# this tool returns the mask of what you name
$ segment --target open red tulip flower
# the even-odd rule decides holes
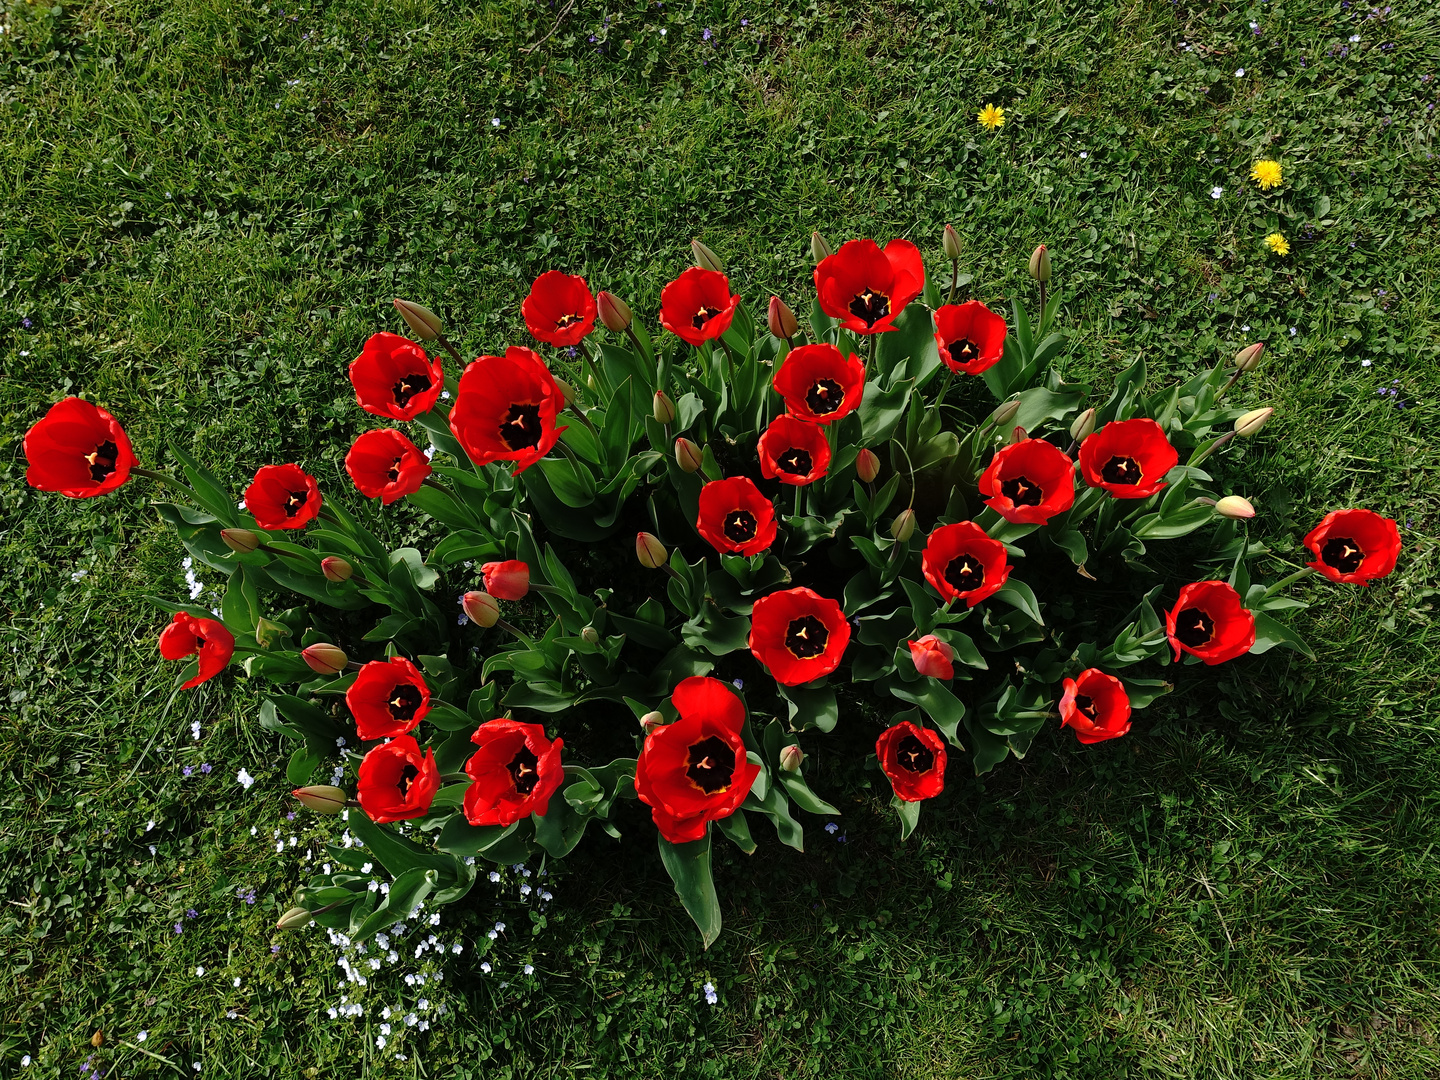
[[[86,498],[105,494],[125,484],[136,462],[129,439],[118,421],[107,411],[81,398],[72,396],[63,399],[51,407],[43,418],[32,426],[24,437],[23,448],[29,466],[26,475],[27,484],[39,490],[59,493],[72,498]]]
[[[470,740],[480,747],[466,763],[465,771],[472,781],[465,794],[463,808],[466,819],[474,826],[509,825],[532,814],[546,816],[551,799],[564,781],[563,739],[548,740],[543,725],[498,719],[481,724]]]
[[[1148,418],[1111,422],[1089,436],[1080,444],[1079,456],[1082,474],[1088,486],[1104,488],[1117,498],[1130,499],[1147,498],[1165,487],[1164,476],[1178,463],[1178,454],[1157,422]]]
[[[903,722],[884,731],[877,740],[876,751],[879,762],[897,797],[903,801],[916,802],[935,797],[943,791],[947,754],[944,741],[937,732],[918,727],[909,722]]]
[[[521,314],[531,334],[538,340],[559,347],[575,346],[593,330],[597,312],[596,302],[583,277],[552,270],[542,274],[535,280],[529,293],[521,305]]]
[[[322,501],[316,480],[295,464],[261,466],[244,494],[245,507],[254,516],[259,527],[268,530],[301,529],[318,516]]]
[[[364,665],[346,693],[346,703],[355,721],[358,736],[363,741],[406,735],[417,726],[429,711],[430,692],[419,669],[407,658],[395,656],[383,661],[372,661]]]
[[[345,468],[358,490],[368,498],[379,498],[385,506],[419,490],[432,471],[430,460],[413,442],[397,429],[385,428],[364,433],[358,437],[345,458]]]
[[[730,326],[741,298],[731,294],[728,279],[723,273],[691,266],[662,289],[659,321],[663,327],[693,346],[722,336]]]
[[[836,346],[823,342],[800,346],[789,351],[773,378],[774,389],[784,398],[788,413],[798,418],[826,425],[854,411],[861,403],[865,386],[865,368],[860,358],[853,353],[847,359]]]
[[[653,819],[662,836],[673,845],[702,839],[710,821],[731,816],[745,799],[762,767],[748,762],[741,733],[745,717],[744,705],[731,687],[718,679],[696,676],[683,680],[672,693],[672,702],[680,717],[675,723],[651,727],[637,762],[634,784],[639,798],[651,807]]]
[[[1080,743],[1091,744],[1123,736],[1130,730],[1131,707],[1128,695],[1121,680],[1091,667],[1074,679],[1066,678],[1063,682],[1063,694],[1059,704],[1062,725],[1073,728]]]
[[[1397,523],[1366,509],[1346,509],[1329,512],[1304,539],[1304,544],[1316,557],[1308,565],[1334,582],[1368,585],[1369,581],[1386,576],[1395,568],[1401,546]]]
[[[1206,581],[1186,585],[1181,589],[1178,601],[1166,616],[1166,632],[1178,662],[1182,651],[1196,656],[1208,665],[1214,665],[1248,653],[1256,640],[1255,616],[1243,607],[1239,593],[1224,581]]]
[[[563,393],[538,354],[527,348],[511,345],[504,356],[481,356],[467,366],[459,382],[456,401],[449,418],[450,429],[474,463],[480,465],[500,460],[514,461],[516,476],[551,450],[564,428],[555,428],[556,418],[565,405]]]
[[[1007,446],[998,451],[980,478],[979,487],[981,494],[988,496],[987,504],[1009,522],[1044,524],[1051,517],[1070,509],[1074,502],[1074,464],[1066,454],[1047,440],[1031,438]]]
[[[160,653],[166,660],[178,660],[198,654],[198,673],[181,685],[183,689],[190,689],[214,677],[226,667],[234,653],[235,641],[233,634],[219,621],[197,617],[185,612],[175,612],[171,622],[161,633],[158,643]]]
[[[363,759],[358,770],[357,796],[363,811],[376,823],[385,823],[406,820],[422,816],[429,811],[441,779],[433,749],[422,753],[413,735],[402,735],[372,749]]]
[[[814,278],[818,301],[825,314],[840,320],[840,326],[856,334],[869,335],[896,329],[894,320],[924,289],[924,265],[920,250],[908,240],[894,239],[883,250],[871,239],[860,239],[847,242],[837,251],[816,265]]]
[[[798,486],[807,486],[825,475],[831,459],[831,450],[823,429],[818,425],[787,414],[776,417],[759,437],[758,448],[762,474],[768,479],[779,479],[782,483]]]
[[[768,594],[753,603],[748,644],[753,655],[780,684],[788,686],[801,685],[833,672],[840,663],[851,636],[851,627],[838,603],[804,586]]]
[[[935,312],[936,342],[942,361],[954,372],[973,375],[980,374],[1001,361],[1007,330],[1005,319],[978,301],[973,300],[957,305],[944,305]]]
[[[954,648],[933,634],[926,634],[918,640],[907,641],[912,660],[918,673],[923,676],[945,680],[951,680],[954,676],[953,662],[955,654]]]
[[[754,555],[766,550],[775,541],[777,526],[773,505],[748,477],[734,477],[705,483],[699,496],[698,533],[722,554]]]
[[[386,332],[373,334],[366,342],[361,354],[350,366],[349,373],[361,408],[372,414],[402,421],[412,420],[433,408],[443,388],[444,381],[443,370],[438,359],[429,359],[420,345],[402,336]]]
[[[519,560],[486,562],[482,567],[484,591],[499,600],[516,601],[524,598],[528,593],[530,585],[530,571],[527,563]]]
[[[1004,544],[989,537],[981,527],[970,520],[936,528],[929,536],[922,557],[922,570],[925,577],[946,601],[963,599],[970,608],[1005,586],[1011,569]]]

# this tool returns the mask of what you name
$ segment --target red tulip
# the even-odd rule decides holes
[[[922,557],[922,570],[926,578],[945,600],[964,599],[970,608],[1005,586],[1010,572],[1005,545],[987,536],[983,529],[970,520],[936,528],[929,536]]]
[[[768,594],[754,602],[748,644],[753,655],[779,683],[789,686],[801,685],[833,672],[840,663],[851,636],[851,627],[838,603],[807,588],[799,587]]]
[[[897,797],[906,802],[916,802],[937,796],[943,791],[947,754],[945,743],[939,734],[906,721],[885,730],[877,740],[876,751],[879,762]]]
[[[893,240],[882,250],[872,239],[848,241],[836,252],[817,264],[814,274],[817,297],[823,311],[853,333],[867,335],[895,329],[894,318],[925,289],[923,258],[913,243],[902,239]]]
[[[243,495],[246,508],[254,517],[260,528],[268,530],[281,530],[302,528],[317,517],[321,507],[322,499],[315,479],[295,464],[262,466]]]
[[[486,562],[482,567],[484,582],[484,590],[496,599],[508,601],[518,601],[527,595],[530,585],[530,573],[528,564],[519,560]]]
[[[422,816],[429,810],[440,784],[440,774],[432,750],[427,750],[423,755],[413,735],[402,735],[376,747],[367,753],[359,766],[357,796],[363,811],[375,822],[384,823],[411,819]]]
[[[1000,449],[978,481],[980,493],[989,497],[986,504],[1010,522],[1043,524],[1052,516],[1070,509],[1074,502],[1074,483],[1073,462],[1065,453],[1046,440],[1030,438]]]
[[[235,641],[233,634],[220,622],[191,615],[185,612],[176,612],[159,637],[158,646],[163,658],[170,660],[179,660],[198,653],[198,673],[181,685],[183,689],[191,689],[220,673],[228,664],[234,653]]]
[[[1206,581],[1183,586],[1175,607],[1167,614],[1166,625],[1167,635],[1178,662],[1182,651],[1195,655],[1208,665],[1214,665],[1248,653],[1256,640],[1255,616],[1243,607],[1241,598],[1236,590],[1223,581]]]
[[[663,838],[679,845],[703,838],[709,821],[731,816],[743,802],[762,767],[748,762],[741,732],[745,717],[744,705],[730,687],[718,679],[697,676],[684,679],[673,691],[672,702],[680,717],[676,723],[649,728],[636,768],[634,783],[639,798],[652,808],[652,817]]]
[[[398,429],[386,428],[366,432],[358,437],[345,459],[345,468],[358,490],[368,498],[380,498],[384,506],[419,490],[432,471],[430,459]]]
[[[1063,695],[1059,704],[1062,725],[1073,727],[1080,743],[1091,744],[1122,736],[1130,730],[1131,705],[1127,693],[1121,680],[1091,667],[1074,679],[1066,678],[1063,682]]]
[[[349,373],[361,408],[372,414],[402,421],[412,420],[434,407],[444,384],[443,370],[438,359],[429,359],[421,346],[403,336],[380,331],[367,340],[360,355],[350,366]]]
[[[936,335],[935,339],[943,361],[953,372],[978,375],[1001,361],[1007,330],[1005,319],[978,301],[972,300],[959,305],[944,305],[935,312]]]
[[[728,278],[723,273],[692,266],[662,289],[660,320],[662,326],[688,343],[697,346],[705,341],[721,337],[730,326],[741,298],[730,294]]]
[[[720,552],[747,555],[757,554],[770,547],[776,537],[777,529],[773,504],[763,496],[754,483],[748,477],[733,477],[707,483],[700,489],[697,531]]]
[[[372,661],[364,665],[346,693],[346,703],[355,720],[358,737],[362,740],[389,738],[407,734],[417,726],[429,711],[430,692],[420,671],[409,659],[395,655],[384,661]]]
[[[1110,422],[1081,442],[1079,456],[1082,474],[1088,486],[1104,488],[1117,498],[1146,498],[1165,487],[1164,477],[1178,462],[1178,453],[1168,440],[1159,424],[1149,418],[1136,418],[1131,420]]]
[[[1401,547],[1397,523],[1366,509],[1347,509],[1329,512],[1304,539],[1304,544],[1316,557],[1308,565],[1334,582],[1368,585],[1369,581],[1386,576],[1395,568]]]
[[[908,640],[908,645],[915,668],[923,676],[946,680],[954,679],[953,661],[955,654],[954,648],[934,635],[929,633],[918,640]]]
[[[836,346],[823,342],[801,346],[789,352],[774,375],[773,383],[776,390],[785,400],[787,410],[792,416],[826,425],[852,412],[861,404],[865,386],[865,366],[858,356],[851,354],[847,360]]]
[[[465,770],[472,782],[465,794],[463,808],[466,819],[474,826],[496,825],[507,826],[532,814],[545,817],[551,799],[563,782],[562,739],[548,740],[543,725],[497,719],[481,724],[470,740],[481,748],[466,762]]]
[[[467,366],[459,382],[456,402],[449,419],[450,429],[474,463],[482,465],[499,460],[515,461],[517,475],[551,450],[564,428],[555,428],[556,417],[566,404],[561,390],[539,356],[528,348],[513,346],[507,349],[504,357],[482,356]]]
[[[26,476],[27,484],[39,490],[59,493],[72,498],[94,497],[112,491],[126,482],[136,462],[129,439],[118,421],[107,411],[78,397],[70,396],[54,404],[42,419],[32,426],[24,437],[23,448],[29,466]]]
[[[759,438],[758,447],[762,474],[768,479],[779,479],[782,483],[798,486],[808,485],[825,476],[831,457],[831,451],[823,429],[819,426],[783,413],[774,419]]]
[[[539,340],[558,347],[575,346],[593,330],[597,312],[596,302],[583,277],[552,270],[542,274],[535,280],[529,293],[521,305],[521,314],[531,334]]]

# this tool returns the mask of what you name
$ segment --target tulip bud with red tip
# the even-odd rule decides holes
[[[1093,406],[1077,415],[1070,428],[1070,433],[1073,441],[1078,443],[1082,441],[1095,431],[1096,423],[1096,410]]]
[[[257,534],[250,530],[237,528],[227,528],[221,530],[221,539],[231,550],[241,554],[248,554],[257,550],[260,545],[260,540]]]
[[[698,239],[692,239],[691,246],[696,265],[701,268],[719,273],[725,273],[724,265],[716,254]]]
[[[302,652],[302,657],[310,668],[321,675],[336,675],[344,670],[348,662],[348,655],[336,645],[328,643],[318,643],[306,647]]]
[[[483,591],[472,591],[464,594],[462,598],[462,608],[471,621],[483,628],[493,627],[499,620],[499,607],[496,599]]]
[[[675,452],[677,464],[685,473],[695,473],[702,467],[703,457],[700,448],[693,442],[683,437],[678,437],[675,443]]]
[[[910,507],[900,513],[893,521],[890,529],[892,537],[898,542],[908,541],[915,532],[917,521],[916,514]]]
[[[600,635],[597,629],[592,625],[588,625],[581,629],[580,635],[581,639],[592,645],[598,644],[600,640]]]
[[[658,569],[666,564],[668,559],[668,551],[658,537],[648,532],[638,532],[636,539],[636,553],[638,561],[647,569]]]
[[[1265,425],[1274,413],[1274,409],[1270,406],[1246,413],[1236,420],[1234,431],[1238,437],[1249,437],[1258,433]]]
[[[953,226],[947,223],[944,227],[942,238],[942,246],[945,256],[952,261],[959,259],[962,250],[960,238]]]
[[[953,647],[932,634],[928,634],[917,640],[907,642],[917,672],[923,676],[946,680],[954,679],[953,663],[955,652]]]
[[[348,797],[342,789],[328,785],[311,785],[293,790],[292,795],[307,808],[318,813],[329,815],[339,814],[347,805]]]
[[[482,567],[485,592],[498,600],[515,601],[523,599],[528,593],[530,585],[530,571],[527,563],[520,560],[506,560],[485,563]]]
[[[796,744],[790,744],[781,749],[779,756],[779,763],[782,770],[791,773],[798,772],[805,758],[803,750]]]
[[[770,297],[767,319],[768,328],[771,334],[778,338],[782,338],[788,341],[798,333],[799,329],[798,321],[792,310],[777,296]]]
[[[862,448],[857,455],[855,465],[857,474],[864,483],[872,483],[878,475],[880,464],[878,457],[874,452],[867,448]]]
[[[817,231],[812,231],[811,243],[812,258],[817,264],[833,254],[831,247],[822,235]]]
[[[990,418],[997,429],[1004,430],[1020,411],[1020,403],[1018,399],[1004,402],[993,411]]]
[[[298,907],[293,907],[285,912],[276,923],[276,928],[282,930],[296,929],[308,925],[312,918],[311,911]]]
[[[1255,343],[1241,350],[1235,355],[1233,363],[1239,372],[1249,372],[1259,366],[1265,347],[1264,343]]]
[[[652,407],[652,412],[655,420],[662,425],[668,425],[674,421],[676,414],[676,406],[672,399],[662,391],[656,391],[653,398]]]
[[[441,333],[442,328],[441,319],[424,306],[396,298],[393,302],[395,308],[412,332],[422,340],[435,340]]]
[[[343,558],[331,556],[322,559],[321,564],[322,573],[326,580],[335,583],[341,583],[350,579],[354,572],[353,566]]]
[[[1256,511],[1253,505],[1245,498],[1233,494],[1222,498],[1215,503],[1215,510],[1220,516],[1235,520],[1243,520],[1255,517]]]
[[[1049,254],[1045,244],[1040,244],[1033,252],[1028,265],[1028,272],[1034,279],[1043,284],[1049,282],[1051,275],[1051,266]]]
[[[603,290],[596,295],[597,308],[601,322],[607,329],[618,333],[626,331],[632,323],[632,311],[625,302],[611,293]]]
[[[561,379],[557,378],[555,380],[556,385],[560,390],[565,402],[566,406],[574,406],[578,400],[576,391],[573,386]]]
[[[652,711],[645,714],[640,718],[639,723],[643,733],[647,735],[655,728],[664,724],[665,720],[663,714],[658,711]]]

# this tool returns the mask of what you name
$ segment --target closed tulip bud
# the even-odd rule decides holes
[[[221,537],[226,546],[237,553],[246,554],[253,552],[260,546],[260,539],[257,534],[250,530],[237,528],[227,528],[221,530]]]
[[[567,406],[574,406],[577,400],[577,391],[569,384],[563,380],[557,378],[554,380],[561,392]]]
[[[1020,426],[1016,426],[1013,430],[1010,439],[1010,444],[1016,444],[1025,441],[1027,434],[1025,429]]]
[[[636,553],[638,561],[647,569],[658,569],[666,564],[668,557],[668,551],[658,537],[648,532],[638,532],[636,539]]]
[[[423,341],[433,340],[440,336],[442,329],[441,321],[434,313],[424,306],[396,298],[392,303],[412,332]]]
[[[683,437],[678,437],[675,443],[675,452],[677,464],[685,473],[695,473],[700,469],[703,463],[702,453],[699,447],[691,441]]]
[[[780,750],[779,763],[782,770],[791,773],[798,772],[805,758],[803,750],[796,744],[789,744]]]
[[[656,727],[664,724],[664,715],[658,711],[650,711],[640,718],[639,723],[642,730],[645,734],[649,734]]]
[[[832,249],[823,236],[817,231],[813,231],[811,241],[812,258],[817,264],[832,255]]]
[[[344,670],[348,662],[348,655],[336,645],[328,643],[318,643],[307,647],[302,652],[302,657],[310,668],[321,675],[336,675]]]
[[[720,273],[725,273],[723,264],[716,254],[703,243],[697,239],[692,239],[691,246],[696,265],[704,269]]]
[[[602,290],[597,295],[596,300],[598,313],[602,323],[606,328],[614,332],[623,332],[629,328],[632,322],[632,312],[625,302],[611,293]]]
[[[1242,437],[1249,437],[1258,433],[1267,423],[1275,410],[1271,407],[1266,407],[1248,412],[1236,420],[1234,430],[1236,435]]]
[[[583,640],[592,645],[598,644],[600,640],[600,635],[597,629],[591,625],[587,625],[580,631],[580,636]]]
[[[322,559],[321,566],[322,573],[326,580],[336,584],[349,580],[354,572],[353,566],[343,558],[331,556]]]
[[[1249,519],[1255,517],[1256,511],[1253,505],[1246,499],[1239,496],[1231,495],[1220,498],[1215,505],[1216,513],[1223,517],[1238,520]]]
[[[857,455],[855,465],[857,474],[864,483],[872,483],[878,475],[880,464],[878,456],[868,448],[862,448]]]
[[[949,680],[954,677],[953,661],[955,654],[954,648],[931,633],[908,643],[913,663],[918,673],[926,677]]]
[[[662,391],[655,391],[652,404],[654,420],[663,425],[668,425],[674,421],[676,414],[676,407],[672,399]]]
[[[276,928],[282,930],[296,929],[306,926],[312,920],[311,912],[306,909],[298,907],[292,907],[283,914],[276,924]]]
[[[1002,430],[1008,426],[1018,413],[1020,409],[1020,403],[1018,399],[1004,402],[993,411],[990,418],[996,427]]]
[[[1095,431],[1096,423],[1096,409],[1092,406],[1079,414],[1072,422],[1070,429],[1072,440],[1078,443],[1082,441]]]
[[[917,520],[916,515],[913,509],[907,508],[900,513],[892,522],[890,529],[892,537],[898,542],[903,542],[909,540],[916,530]]]
[[[959,259],[962,250],[960,238],[953,226],[947,223],[944,227],[942,237],[942,246],[945,256],[953,261]]]
[[[1241,373],[1251,371],[1258,367],[1265,347],[1264,343],[1255,343],[1239,351],[1234,358],[1234,365]]]
[[[798,333],[799,327],[796,317],[791,309],[781,299],[774,295],[770,298],[767,319],[768,328],[771,334],[778,338],[791,339]]]
[[[339,814],[346,806],[348,798],[345,792],[338,787],[327,785],[311,785],[293,790],[292,794],[302,805],[320,814],[333,815]]]
[[[1045,244],[1040,244],[1033,252],[1028,265],[1028,271],[1031,277],[1043,284],[1049,282],[1051,275],[1051,266],[1049,254]]]
[[[472,591],[464,594],[462,598],[462,608],[471,621],[484,628],[492,627],[499,621],[500,611],[497,599],[482,591]]]

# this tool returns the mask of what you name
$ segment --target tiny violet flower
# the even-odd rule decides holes
[[[832,835],[838,832],[839,827],[837,823],[833,822],[829,822],[824,827],[826,832]]]
[[[501,121],[499,117],[494,117],[491,121],[492,126],[497,128],[501,126]]]
[[[533,965],[526,963],[522,969],[524,974],[528,976],[533,974],[535,969],[534,969]]]
[[[141,1030],[136,1037],[137,1042],[145,1042],[148,1038],[148,1031],[144,1030]]]
[[[202,763],[200,767],[201,773],[207,775],[213,770],[209,763]]]
[[[1235,71],[1235,77],[1239,78],[1243,78],[1245,75],[1245,68],[1240,68]]]
[[[491,973],[493,969],[491,965],[488,961],[486,962],[482,962],[480,966],[482,971],[487,974]]]
[[[703,987],[705,999],[708,1004],[713,1006],[718,1003],[718,995],[713,984],[706,982]]]
[[[191,723],[192,738],[197,741],[201,738],[201,724],[198,720]]]
[[[237,780],[244,790],[248,791],[255,782],[254,778],[242,767],[237,774]]]
[[[1295,337],[1298,333],[1298,329],[1295,327],[1291,327],[1288,332],[1291,337]]]
[[[1358,33],[1350,36],[1348,40],[1352,43],[1358,43],[1361,39]]]
[[[1212,188],[1210,193],[1212,199],[1217,200],[1222,197],[1224,190],[1222,186],[1217,185]]]

